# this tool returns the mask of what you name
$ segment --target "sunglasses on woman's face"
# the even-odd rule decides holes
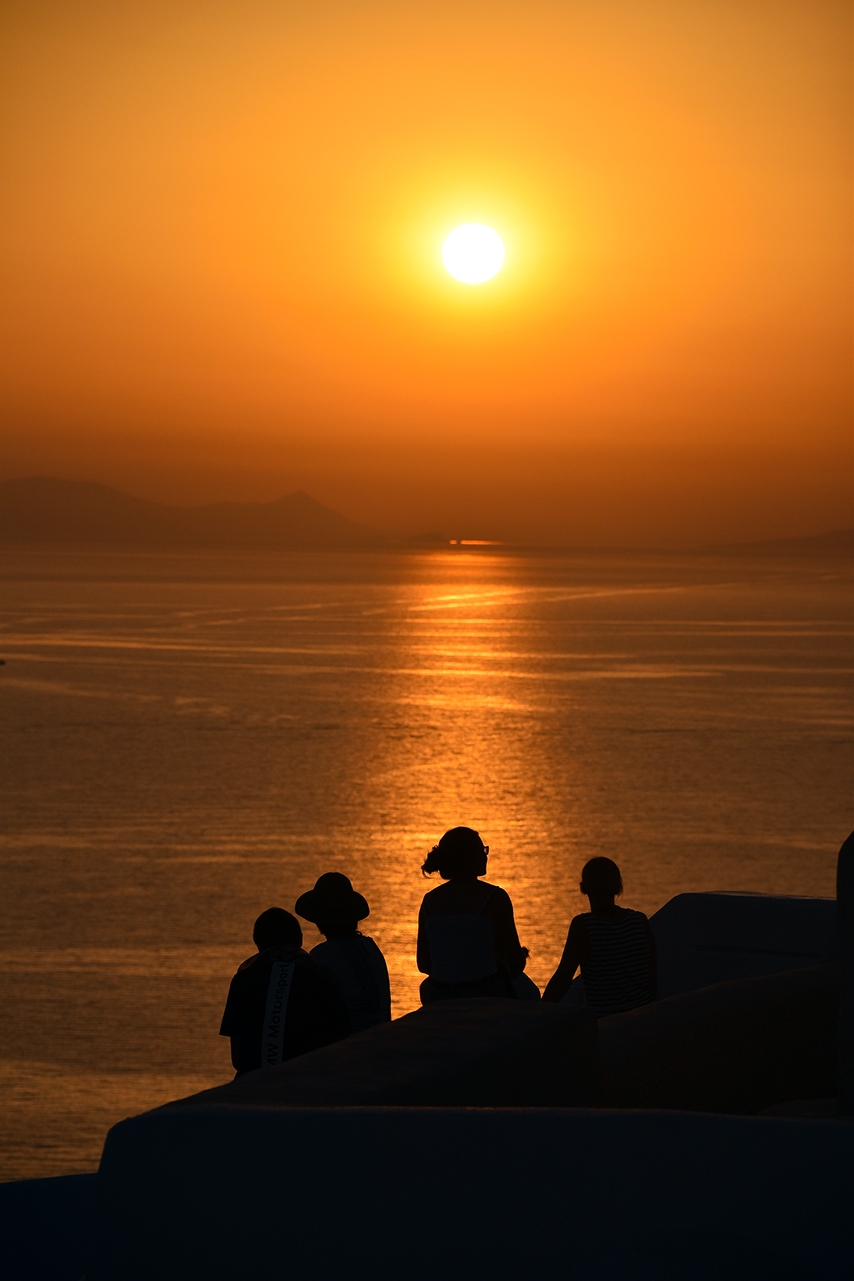
[[[483,853],[485,857],[488,856],[489,850],[489,846],[484,844],[483,849]]]

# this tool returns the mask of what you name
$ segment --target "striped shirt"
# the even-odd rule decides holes
[[[619,921],[607,921],[588,912],[580,917],[586,927],[590,946],[588,958],[580,965],[587,1004],[599,1015],[629,1010],[653,1000],[649,973],[650,949],[647,918],[643,913],[627,909]]]

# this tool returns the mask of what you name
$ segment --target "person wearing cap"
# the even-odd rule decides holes
[[[349,1012],[351,1034],[391,1019],[389,974],[383,955],[373,939],[357,930],[358,924],[371,912],[366,899],[354,890],[348,876],[331,871],[317,879],[314,889],[300,896],[295,905],[296,914],[315,924],[326,940],[311,949],[310,957],[327,967],[335,976]]]
[[[523,974],[528,952],[519,943],[510,896],[501,888],[478,879],[486,874],[488,850],[475,830],[460,826],[446,832],[421,866],[424,875],[437,871],[446,883],[425,894],[419,914],[417,950],[417,968],[428,976],[420,986],[422,1005],[435,1000],[463,997],[503,997],[513,999],[539,999],[539,990]]]
[[[232,1062],[238,1076],[262,1068],[270,1067],[349,1036],[348,1012],[333,977],[302,949],[302,930],[294,915],[276,906],[263,912],[257,919],[252,933],[258,952],[241,964],[231,982],[219,1034],[230,1038]]]

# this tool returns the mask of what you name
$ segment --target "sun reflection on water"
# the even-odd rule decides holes
[[[581,866],[593,853],[614,856],[623,869],[627,903],[650,913],[681,890],[733,889],[832,895],[838,831],[846,830],[844,736],[849,733],[847,585],[836,580],[723,564],[599,557],[530,557],[458,549],[405,555],[266,557],[225,563],[222,558],[111,557],[108,575],[96,554],[67,557],[32,582],[19,570],[4,585],[9,623],[4,654],[5,725],[16,744],[1,779],[7,829],[0,843],[5,902],[21,906],[7,922],[3,945],[8,980],[0,1022],[9,1081],[26,1060],[34,1087],[11,1092],[15,1135],[38,1135],[38,1162],[16,1145],[5,1178],[95,1168],[105,1124],[176,1094],[229,1078],[228,1046],[217,1035],[229,974],[251,951],[251,922],[273,903],[289,909],[325,870],[347,873],[372,906],[365,926],[388,956],[396,1014],[417,1005],[415,938],[424,856],[446,828],[461,823],[477,828],[491,848],[489,876],[510,892],[533,979],[543,987],[559,957],[569,918],[585,906],[577,887]],[[66,1031],[60,1072],[49,1030],[60,1006]],[[306,947],[321,940],[306,923]]]

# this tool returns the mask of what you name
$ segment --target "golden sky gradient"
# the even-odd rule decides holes
[[[439,528],[457,536],[619,544],[672,543],[816,533],[851,523],[851,216],[850,5],[836,0],[697,0],[355,1],[157,0],[130,4],[12,0],[4,6],[4,167],[11,192],[3,214],[5,476],[39,473],[107,481],[143,496],[185,502],[223,498],[268,499],[299,486],[358,520],[410,532]],[[504,269],[479,287],[455,282],[441,266],[441,241],[454,226],[474,220],[495,228],[507,246]]]

